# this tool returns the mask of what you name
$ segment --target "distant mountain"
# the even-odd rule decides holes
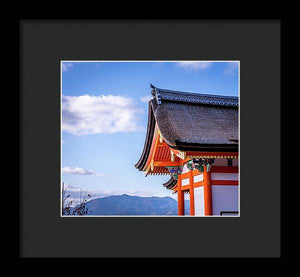
[[[121,195],[116,195],[100,198],[94,199],[87,202],[86,206],[90,212],[89,211],[88,215],[178,215],[178,210],[177,201],[170,197],[144,197],[132,196],[125,194]],[[187,214],[189,206],[188,201],[187,201],[185,206],[187,207],[186,212]]]

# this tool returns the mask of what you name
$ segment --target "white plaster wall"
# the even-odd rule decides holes
[[[185,199],[184,206],[184,215],[186,216],[190,216],[190,210],[189,201],[187,204],[186,200],[190,201],[190,194],[188,193],[184,193],[184,201]]]
[[[199,187],[194,188],[194,197],[195,215],[198,216],[203,216],[205,215],[204,208],[204,190],[203,186]]]
[[[214,180],[238,180],[238,173],[211,173],[211,179]]]
[[[239,191],[239,186],[232,186],[224,185],[226,186],[218,185],[212,185],[212,203],[213,215],[220,215],[221,210],[222,211],[238,211]]]
[[[182,185],[188,185],[189,183],[189,178],[185,178],[187,179],[182,179]]]
[[[203,174],[198,175],[194,176],[194,183],[197,182],[203,181]]]

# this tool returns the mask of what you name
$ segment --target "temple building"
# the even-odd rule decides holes
[[[190,211],[190,216],[239,216],[239,125],[238,114],[239,104],[238,97],[215,95],[176,91],[158,88],[151,84],[153,99],[149,100],[148,111],[148,122],[145,142],[142,154],[135,167],[147,175],[169,175],[170,179],[162,185],[177,194],[178,206],[178,215],[185,216],[185,199],[189,199]]]

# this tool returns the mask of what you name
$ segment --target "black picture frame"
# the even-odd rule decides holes
[[[280,141],[281,73],[281,19],[271,20],[23,20],[19,20],[20,80],[20,214],[19,222],[20,236],[19,257],[26,258],[216,258],[230,258],[234,257],[249,258],[281,258],[281,186]],[[60,60],[90,60],[96,60],[181,60],[241,60],[241,91],[240,95],[241,123],[241,165],[240,169],[241,195],[241,216],[236,218],[200,218],[196,220],[189,218],[63,218],[59,217],[60,187],[60,91]],[[193,246],[186,243],[176,243],[178,236],[187,232],[193,239]],[[260,167],[257,163],[265,159],[269,161]],[[62,234],[69,234],[68,240],[62,241]],[[255,182],[253,178],[253,164],[256,169]],[[76,240],[80,234],[86,240]],[[226,235],[229,240],[217,239]]]

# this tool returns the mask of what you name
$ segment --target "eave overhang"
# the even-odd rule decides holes
[[[178,165],[180,160],[183,160],[195,158],[238,158],[238,138],[232,136],[228,141],[228,143],[197,143],[179,140],[181,139],[171,141],[167,139],[168,135],[164,135],[164,130],[169,129],[164,126],[160,129],[161,122],[159,121],[162,117],[157,118],[157,112],[163,104],[164,102],[175,101],[173,98],[168,100],[166,94],[166,90],[164,91],[165,95],[162,97],[160,94],[160,90],[151,85],[153,98],[149,101],[148,108],[148,119],[146,136],[142,154],[135,166],[139,171],[143,171],[147,174],[145,175],[170,174],[165,166]],[[234,110],[238,108],[237,103],[232,97],[224,97],[220,100],[215,97],[210,104],[212,106],[219,104],[223,110],[224,109]],[[175,187],[175,180],[170,180],[164,184],[165,187],[170,189]],[[209,105],[205,98],[203,103],[196,103],[198,105]],[[179,102],[183,99],[176,91],[175,96],[179,96]],[[189,94],[190,99],[194,99],[198,96]]]
[[[154,134],[155,124],[155,119],[154,117],[151,102],[154,100],[150,100],[148,106],[148,121],[146,135],[143,151],[141,156],[139,160],[135,166],[138,170],[142,171],[144,167],[149,156],[150,151],[153,138]]]

